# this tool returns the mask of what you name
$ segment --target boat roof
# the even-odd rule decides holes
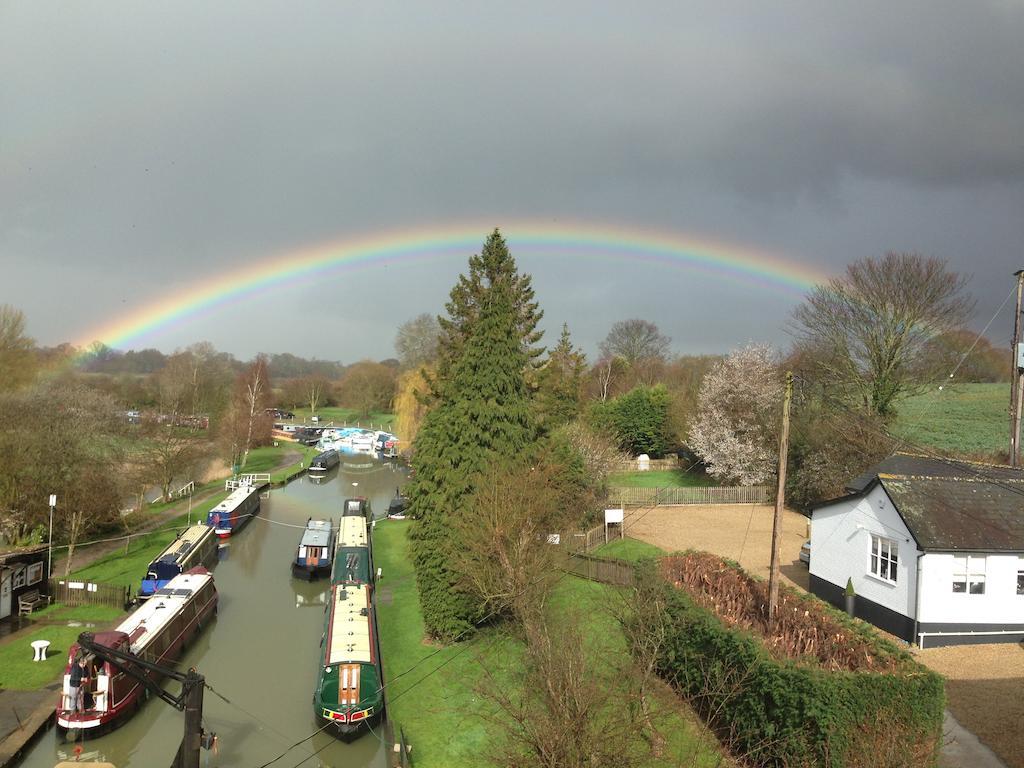
[[[307,522],[307,526],[301,539],[300,546],[329,546],[331,535],[331,522],[328,520],[311,520]]]
[[[251,495],[258,492],[258,488],[246,485],[238,488],[222,501],[210,510],[213,512],[219,512],[232,510],[238,506]]]
[[[140,653],[176,614],[192,595],[212,580],[212,576],[203,569],[194,569],[187,573],[176,576],[118,625],[116,631],[128,636],[132,653]]]
[[[331,592],[334,603],[331,621],[330,642],[326,663],[333,664],[348,662],[372,662],[370,642],[370,591],[366,585],[347,585],[334,587]]]
[[[366,518],[347,516],[342,518],[339,532],[338,543],[338,547],[363,547],[367,546],[367,523]]]
[[[157,561],[173,562],[187,554],[205,538],[215,536],[214,528],[203,524],[196,524],[187,529],[160,554]]]

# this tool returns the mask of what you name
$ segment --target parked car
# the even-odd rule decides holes
[[[799,554],[799,560],[809,568],[811,548],[811,540],[809,539],[802,544]]]

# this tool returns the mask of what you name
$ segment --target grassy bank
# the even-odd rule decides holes
[[[695,487],[715,485],[715,481],[705,475],[685,472],[681,470],[652,470],[643,472],[637,471],[613,473],[608,477],[608,485],[613,486],[644,487],[656,488],[677,487]]]
[[[1008,419],[1009,383],[995,384],[965,384],[933,391],[904,400],[898,406],[898,415],[893,430],[896,435],[920,446],[972,457],[1006,453],[1008,446],[1009,423]]]
[[[384,572],[377,612],[392,724],[403,729],[413,748],[417,768],[477,766],[486,763],[491,737],[482,717],[489,705],[475,690],[486,668],[506,685],[516,684],[503,670],[514,669],[522,651],[520,644],[496,630],[489,630],[469,642],[442,648],[425,643],[416,585],[407,543],[408,521],[388,521],[378,524],[373,534],[375,562]],[[571,608],[580,617],[596,663],[623,663],[627,661],[626,643],[614,619],[605,608],[614,597],[611,587],[567,576],[560,580],[552,600],[554,611],[565,612]],[[703,731],[687,707],[667,689],[660,689],[651,704],[667,742],[662,759],[648,759],[648,768],[666,768],[679,765],[721,766],[723,757],[714,740]],[[616,543],[610,551],[639,553],[645,545]],[[634,744],[624,745],[624,749],[647,749],[639,732]]]

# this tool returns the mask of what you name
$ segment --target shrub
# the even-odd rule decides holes
[[[657,661],[657,672],[677,688],[738,755],[751,764],[770,766],[932,766],[939,749],[944,698],[942,678],[915,662],[907,652],[820,601],[783,586],[778,633],[767,631],[764,613],[766,587],[733,564],[709,555],[692,554],[663,559],[660,568],[676,585],[664,581],[668,630]]]

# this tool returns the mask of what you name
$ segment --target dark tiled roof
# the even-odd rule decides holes
[[[1003,483],[1020,483],[1024,486],[1024,471],[1007,466],[929,457],[903,453],[897,453],[885,459],[849,482],[846,487],[848,491],[855,493],[863,492],[872,481],[880,474],[920,477],[982,479]]]
[[[1024,471],[1007,466],[941,459],[907,454],[895,454],[853,480],[847,487],[855,496],[866,492],[876,480],[881,484],[922,550],[957,551],[997,551],[1024,552]]]
[[[880,482],[922,550],[963,551],[1024,551],[1024,486],[1021,482],[997,483],[974,479],[954,478],[919,478],[902,476],[880,475]]]

